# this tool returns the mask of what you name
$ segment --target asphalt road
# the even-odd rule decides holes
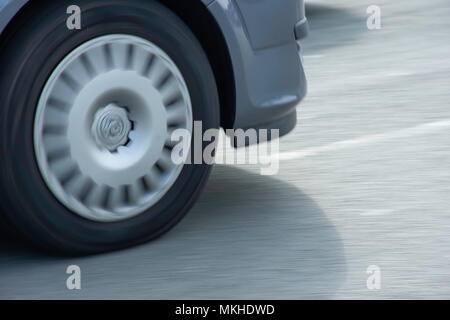
[[[48,257],[6,237],[0,239],[0,298],[45,298],[49,299],[72,298],[216,299],[385,298],[450,298],[450,19],[450,5],[448,0],[418,1],[357,0],[329,1],[308,1],[307,10],[311,26],[310,36],[304,43],[305,62],[309,83],[309,95],[299,107],[299,125],[293,133],[281,140],[280,173],[274,176],[260,176],[258,166],[217,166],[201,199],[185,220],[168,234],[157,241],[124,251],[77,259]],[[68,291],[65,286],[67,265],[78,264],[82,271],[82,291]],[[374,3],[381,7],[382,26],[380,30],[369,31],[366,26],[366,8]],[[367,269],[372,264],[381,269],[381,290],[369,290],[366,285]]]

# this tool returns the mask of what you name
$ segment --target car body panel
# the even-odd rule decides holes
[[[8,24],[17,13],[29,0],[0,0],[0,34],[1,34]]]
[[[292,120],[288,116],[295,117],[296,106],[306,94],[306,81],[295,33],[295,26],[297,22],[305,19],[303,0],[285,0],[281,1],[267,0],[216,0],[208,6],[221,28],[227,43],[232,61],[236,88],[236,109],[235,128],[272,128],[272,124],[276,123],[278,127],[283,124],[282,118],[287,117],[285,125],[292,124]],[[270,25],[277,25],[274,32],[268,32],[267,22],[271,20]],[[281,135],[293,128],[280,127]],[[263,10],[257,7],[262,6]]]
[[[265,48],[283,45],[294,41],[293,26],[305,16],[303,2],[298,0],[285,0],[281,1],[271,0],[235,0],[236,4],[245,22],[251,43],[254,50],[259,50]]]
[[[297,32],[298,24],[305,21],[304,0],[200,0],[206,5],[218,24],[224,36],[232,62],[236,95],[234,128],[277,128],[281,130],[280,135],[286,134],[295,125],[294,121],[296,106],[306,94],[306,81],[299,51],[298,34],[303,37],[305,33]],[[29,0],[0,0],[0,34],[17,13]]]

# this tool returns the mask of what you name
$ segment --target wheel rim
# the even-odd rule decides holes
[[[151,42],[136,36],[118,34],[99,37],[82,44],[63,59],[49,77],[38,103],[34,126],[34,144],[37,163],[46,184],[58,200],[75,213],[87,219],[103,222],[119,221],[136,216],[156,204],[171,188],[181,173],[183,165],[178,165],[171,161],[171,154],[174,144],[171,140],[171,133],[177,129],[185,129],[192,133],[192,108],[186,82],[173,60],[161,49]]]

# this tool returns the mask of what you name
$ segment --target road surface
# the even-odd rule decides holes
[[[67,299],[251,299],[450,298],[450,18],[450,3],[446,0],[420,1],[356,0],[330,1],[307,1],[307,11],[311,27],[309,38],[304,42],[305,65],[309,82],[309,95],[299,107],[299,125],[292,134],[282,139],[280,145],[280,172],[274,176],[261,176],[258,166],[217,166],[201,199],[184,221],[168,234],[157,241],[127,250],[83,258],[54,258],[33,250],[8,237],[0,238],[0,298]],[[79,265],[82,271],[82,289],[77,291],[66,290],[67,265]],[[368,31],[366,8],[373,3],[381,7],[382,29]],[[367,284],[369,266],[377,266],[381,273],[381,289],[369,290]]]

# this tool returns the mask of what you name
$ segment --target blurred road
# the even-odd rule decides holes
[[[154,242],[124,251],[90,257],[73,259],[48,257],[7,239],[0,240],[0,298],[61,298],[228,299],[373,298],[450,298],[450,18],[449,0],[409,1],[330,0],[326,1],[308,1],[307,10],[312,32],[304,44],[305,63],[309,82],[309,95],[299,107],[299,125],[293,133],[281,140],[280,171],[276,176],[261,176],[257,166],[216,166],[206,192],[185,220],[167,235]],[[76,264],[82,268],[82,291],[72,292],[65,288],[66,266]],[[366,8],[373,3],[381,7],[382,30],[369,31],[366,26]],[[368,290],[366,270],[372,264],[381,268],[381,290]]]

